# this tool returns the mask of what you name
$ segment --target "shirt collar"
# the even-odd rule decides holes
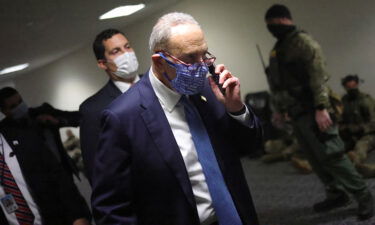
[[[120,81],[113,81],[113,82],[118,89],[123,93],[127,91],[131,86],[133,84],[140,80],[139,75],[136,75],[135,79],[134,79],[133,83],[131,83]]]
[[[153,72],[152,67],[149,71],[149,79],[157,97],[163,106],[165,107],[168,112],[172,112],[174,108],[177,104],[181,97],[181,94],[178,93],[172,90],[165,85],[157,78]]]

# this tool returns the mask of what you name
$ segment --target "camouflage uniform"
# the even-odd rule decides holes
[[[281,40],[277,42],[270,54],[270,64],[267,76],[272,95],[272,102],[275,110],[280,113],[287,113],[292,121],[294,131],[300,145],[311,165],[314,171],[326,188],[327,194],[327,198],[332,198],[342,193],[342,188],[351,193],[360,201],[369,193],[363,178],[358,173],[349,159],[344,153],[344,144],[338,134],[338,128],[336,123],[324,132],[320,131],[315,120],[315,113],[316,109],[326,109],[332,114],[331,117],[335,121],[329,95],[330,90],[326,83],[329,77],[325,70],[324,60],[321,49],[318,43],[307,34],[298,30],[294,30]]]
[[[366,158],[369,151],[375,148],[375,105],[373,100],[370,95],[360,92],[356,96],[352,97],[348,94],[344,96],[342,100],[344,109],[340,125],[340,134],[345,142],[345,146],[348,153],[359,170],[359,172],[363,172],[365,176],[375,175],[375,165],[362,164]]]

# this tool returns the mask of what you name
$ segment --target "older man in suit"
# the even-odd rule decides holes
[[[137,224],[148,225],[152,224],[177,225],[219,224],[223,225],[258,224],[257,216],[252,201],[238,155],[242,151],[251,150],[250,143],[260,137],[261,130],[257,118],[241,100],[239,80],[229,72],[224,65],[218,65],[213,73],[219,77],[219,87],[212,78],[206,79],[209,65],[212,68],[215,57],[209,53],[203,33],[198,23],[189,15],[182,13],[173,13],[162,16],[154,27],[150,39],[150,48],[152,52],[152,66],[148,74],[129,91],[117,99],[103,112],[102,129],[93,180],[93,193],[92,197],[93,213],[98,224]],[[220,91],[221,84],[225,94]]]
[[[80,126],[80,134],[82,155],[86,174],[90,182],[91,181],[92,171],[94,161],[94,157],[97,147],[100,129],[100,117],[101,111],[113,101],[117,97],[129,89],[133,84],[139,80],[139,75],[137,74],[138,64],[135,54],[128,40],[123,33],[115,29],[106,29],[97,35],[93,45],[93,50],[95,54],[99,68],[104,70],[107,74],[109,78],[108,83],[96,93],[84,101],[80,106],[79,110],[82,116],[82,120]]]

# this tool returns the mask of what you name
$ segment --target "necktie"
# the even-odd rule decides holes
[[[34,220],[34,216],[30,209],[19,188],[4,159],[4,158],[3,154],[0,154],[0,170],[3,174],[0,174],[1,178],[1,184],[6,194],[11,194],[13,197],[18,207],[18,208],[15,212],[16,217],[20,225],[33,225]]]
[[[193,140],[195,146],[197,151],[199,161],[201,164],[212,200],[213,205],[220,225],[241,225],[242,223],[226,185],[215,156],[208,134],[197,110],[188,100],[185,96],[182,96],[180,101],[184,106],[185,114]]]

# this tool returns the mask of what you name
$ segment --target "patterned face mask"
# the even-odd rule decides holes
[[[201,92],[204,86],[208,69],[207,65],[203,62],[199,63],[195,63],[191,65],[177,64],[170,61],[163,53],[159,52],[158,54],[172,67],[176,69],[176,77],[171,80],[166,73],[162,74],[171,82],[172,87],[179,93],[185,95],[193,95]]]

